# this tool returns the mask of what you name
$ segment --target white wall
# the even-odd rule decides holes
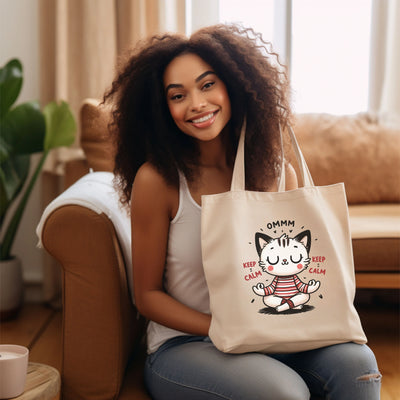
[[[20,58],[24,68],[24,81],[22,91],[17,103],[39,99],[39,73],[38,0],[0,0],[0,65],[2,66],[12,58]],[[23,264],[25,282],[40,282],[42,278],[42,251],[35,246],[37,242],[35,229],[41,214],[40,189],[40,181],[36,186],[31,197],[21,223],[12,252],[21,257]],[[39,158],[35,155],[32,159],[33,163]]]

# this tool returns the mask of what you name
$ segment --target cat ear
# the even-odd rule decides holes
[[[311,233],[309,230],[305,230],[307,231],[304,231],[295,236],[294,239],[300,242],[304,245],[308,252],[310,251],[311,243]]]
[[[255,242],[258,255],[260,256],[261,254],[262,249],[264,248],[266,244],[270,243],[273,239],[273,238],[265,234],[257,232],[255,235]]]

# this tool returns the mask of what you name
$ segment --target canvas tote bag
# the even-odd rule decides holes
[[[334,344],[352,341],[361,344],[367,341],[353,303],[355,292],[355,275],[346,196],[343,183],[326,186],[315,186],[293,132],[289,131],[303,180],[303,187],[285,192],[285,172],[282,165],[278,192],[245,191],[244,156],[245,123],[239,141],[234,168],[231,191],[219,194],[202,196],[201,236],[203,264],[210,297],[210,307],[212,316],[209,334],[212,341],[219,350],[230,353],[261,352],[267,353],[304,351]]]

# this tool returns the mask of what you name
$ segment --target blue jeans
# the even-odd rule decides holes
[[[154,400],[212,400],[216,399],[243,400],[303,400],[313,398],[320,398],[332,400],[376,400],[380,398],[380,376],[374,354],[368,346],[351,343],[340,344],[309,351],[289,354],[271,354],[267,355],[259,353],[235,354],[226,354],[218,350],[211,342],[209,338],[190,336],[181,336],[169,340],[156,351],[147,357],[145,368],[145,383],[150,394]]]

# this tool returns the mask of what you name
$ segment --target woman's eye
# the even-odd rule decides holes
[[[267,257],[267,263],[271,265],[276,265],[279,261],[279,255],[278,257],[277,255],[276,260],[272,257]]]
[[[290,258],[291,262],[294,263],[298,263],[302,260],[303,256],[301,254],[298,256],[299,258],[297,261],[294,257],[290,256]]]
[[[214,85],[216,83],[213,81],[209,82],[208,82],[203,85],[203,89],[208,89]]]
[[[183,96],[182,94],[177,94],[173,95],[169,98],[172,100],[180,100],[184,97]]]

